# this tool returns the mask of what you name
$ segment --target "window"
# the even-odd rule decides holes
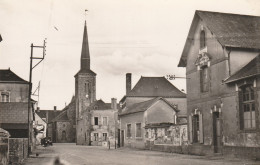
[[[98,125],[98,117],[94,117],[94,125]]]
[[[254,129],[256,126],[255,107],[255,101],[254,90],[252,85],[247,85],[242,87],[241,86],[240,97],[240,119],[241,129]]]
[[[87,83],[88,88],[87,86],[88,90],[88,96],[91,97],[91,88],[90,83]]]
[[[141,137],[141,123],[136,123],[136,137]]]
[[[194,114],[193,119],[192,123],[193,121],[193,142],[195,143],[199,142],[199,115],[195,115]]]
[[[94,133],[94,141],[98,141],[98,133]]]
[[[201,78],[201,92],[207,92],[209,89],[209,71],[207,66],[205,66],[201,68],[200,76]]]
[[[107,133],[103,133],[103,141],[107,141]]]
[[[1,102],[10,102],[9,92],[1,92]]]
[[[107,124],[107,117],[103,117],[103,125],[106,126]]]
[[[127,124],[127,137],[131,137],[131,124]]]
[[[200,34],[200,49],[202,49],[206,47],[206,39],[205,32],[203,29]]]

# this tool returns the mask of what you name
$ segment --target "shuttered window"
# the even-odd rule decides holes
[[[127,124],[127,137],[131,137],[131,124]]]
[[[200,114],[196,114],[192,116],[189,116],[189,138],[191,143],[202,143],[204,142],[203,125],[203,118],[201,112]]]
[[[141,137],[141,123],[136,123],[136,137]]]
[[[1,102],[10,102],[10,96],[9,92],[1,92]]]
[[[193,135],[192,124],[193,126],[192,121],[192,116],[190,115],[188,120],[189,124],[189,128],[188,126],[189,130],[189,137],[190,143],[193,143]]]

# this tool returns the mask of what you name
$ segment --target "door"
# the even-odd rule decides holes
[[[121,146],[124,147],[124,130],[122,130],[121,133]]]
[[[219,112],[214,112],[213,115],[213,136],[214,148],[214,152],[216,153],[220,153],[221,151],[222,146],[221,141],[221,121],[219,117]]]
[[[120,147],[120,136],[121,138],[120,134],[120,130],[119,128],[117,133],[118,135],[117,140],[119,141],[117,142],[118,144],[117,148],[118,147]]]
[[[66,132],[64,131],[62,131],[62,136],[61,140],[62,142],[66,142]]]

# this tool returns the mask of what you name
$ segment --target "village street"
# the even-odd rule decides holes
[[[223,159],[220,157],[210,157],[189,155],[185,155],[170,153],[158,152],[152,151],[136,150],[124,148],[114,149],[108,150],[107,148],[90,146],[77,146],[74,144],[62,144],[60,143],[46,148],[38,147],[37,153],[39,153],[39,156],[35,157],[35,152],[31,157],[25,160],[23,164],[28,165],[38,165],[53,164],[54,157],[60,157],[61,161],[65,162],[64,165],[68,164],[79,165],[95,165],[103,164],[120,165],[168,165],[172,164],[177,165],[214,165],[221,165],[225,164],[227,165],[231,164],[242,165],[255,165],[260,163],[260,162],[249,161],[245,160],[231,159]]]

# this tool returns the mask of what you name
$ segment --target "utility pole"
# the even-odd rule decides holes
[[[31,106],[32,108],[31,103],[32,86],[32,70],[39,64],[43,61],[46,54],[45,51],[46,51],[45,47],[46,49],[46,40],[45,38],[43,45],[44,46],[34,46],[32,42],[31,46],[31,50],[30,63],[29,80],[29,84],[28,101],[28,157],[31,152],[30,140],[31,134],[31,127],[30,116]],[[33,54],[33,48],[39,48],[43,49],[43,52],[42,57],[34,57]],[[39,61],[33,66],[33,60],[36,59],[41,61]]]

